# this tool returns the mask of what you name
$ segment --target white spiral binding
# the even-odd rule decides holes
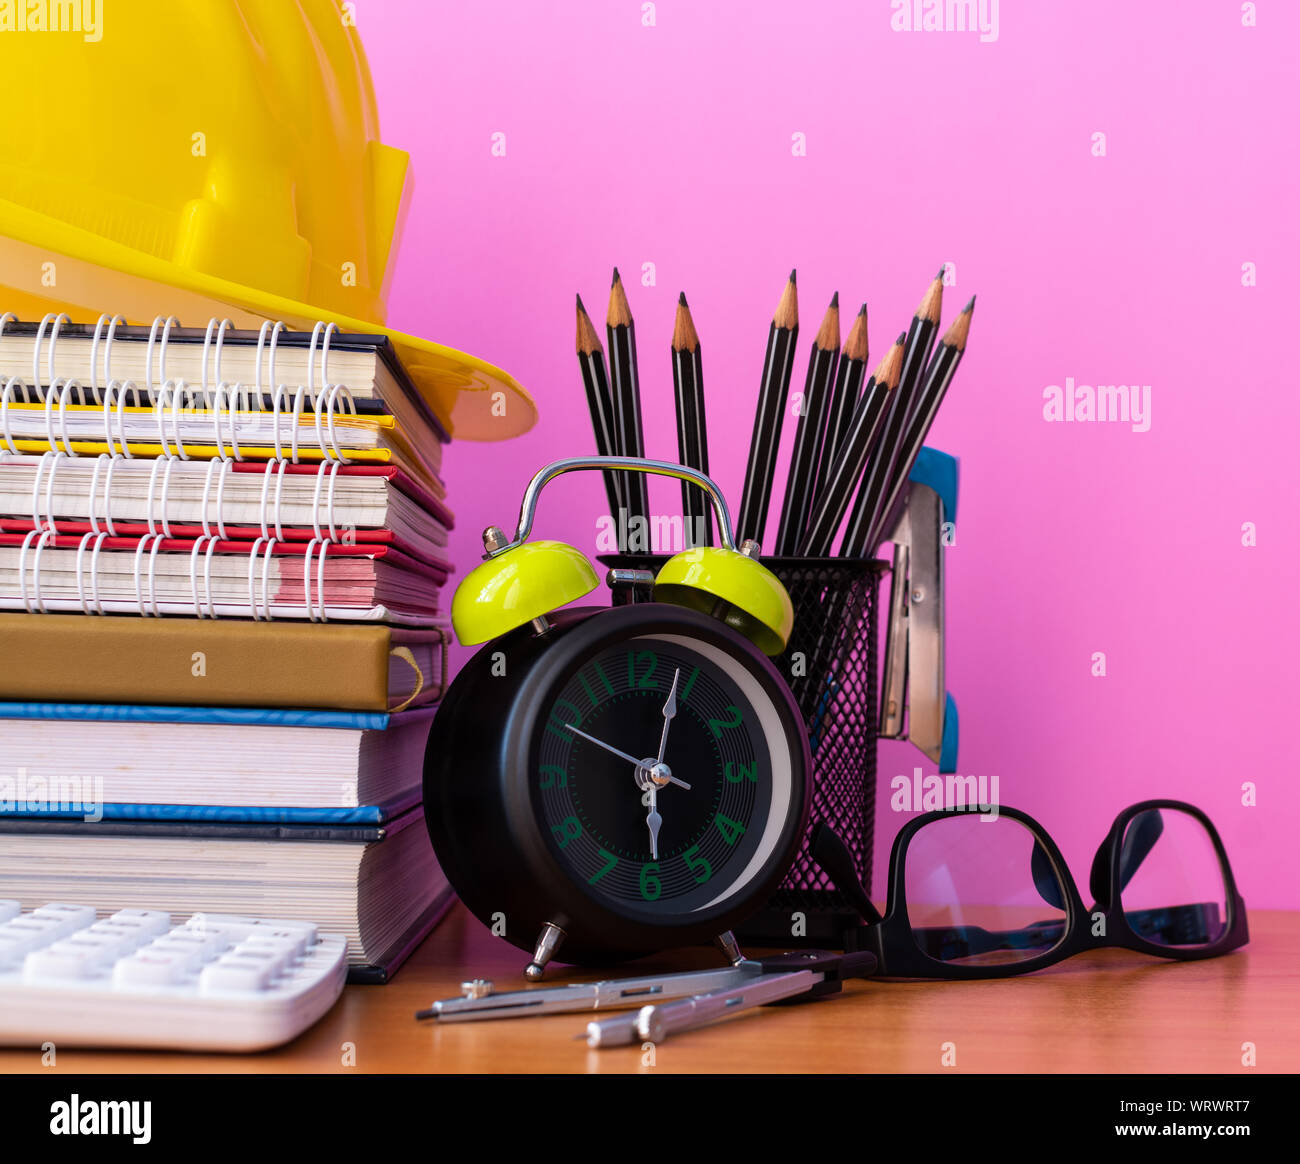
[[[104,356],[104,379],[106,386],[111,380],[111,348],[117,324],[125,321],[121,315],[114,314],[111,318],[107,313],[102,313],[98,320],[92,341],[90,357],[90,383],[95,405],[100,403],[96,365],[96,358],[102,332],[107,321],[108,328]]]
[[[213,407],[212,399],[208,394],[208,369],[209,353],[212,346],[214,327],[216,331],[214,381],[221,384],[221,358],[224,333],[234,325],[230,319],[224,318],[218,321],[216,317],[211,317],[206,328],[202,355],[201,390],[206,407]]]
[[[20,451],[17,446],[10,430],[9,406],[15,387],[23,393],[23,401],[26,402],[27,389],[25,382],[19,377],[15,375],[9,377],[2,392],[0,392],[0,427],[6,447],[5,452],[11,455],[20,455]]]
[[[43,550],[56,537],[54,529],[37,527],[26,535],[20,549],[19,564],[20,596],[26,613],[47,613],[44,599],[41,594],[40,577],[40,560]],[[37,542],[33,564],[33,577],[34,597],[29,600],[27,578],[27,556],[33,541]]]
[[[100,533],[95,515],[95,500],[101,468],[107,463],[103,496],[104,520],[108,535],[117,536],[111,513],[111,488],[113,472],[118,462],[126,458],[103,452],[97,457],[91,483],[89,497],[89,521],[94,534]]]
[[[227,538],[222,507],[225,483],[228,477],[233,471],[233,462],[227,459],[213,459],[208,462],[205,478],[201,512],[201,521],[204,539],[213,537],[208,513],[212,486],[213,470],[218,469],[216,500],[217,537],[223,540]]]
[[[268,595],[269,581],[269,569],[272,551],[275,544],[274,540],[260,536],[253,544],[249,556],[249,605],[251,614],[254,621],[266,620],[271,622],[270,603]],[[254,573],[259,551],[264,542],[266,543],[261,576],[261,587],[262,603],[265,613],[259,616],[255,587]]]
[[[149,406],[155,410],[161,454],[151,467],[146,512],[148,532],[139,539],[135,551],[136,604],[141,616],[161,616],[157,593],[157,556],[172,533],[167,504],[175,461],[192,459],[181,435],[181,415],[194,395],[193,387],[167,375],[167,346],[176,317],[157,315],[151,326],[145,356],[145,386],[113,377],[112,351],[121,315],[100,315],[91,340],[88,383],[56,375],[57,342],[67,314],[50,312],[40,320],[33,345],[32,383],[11,375],[0,392],[0,456],[20,454],[11,426],[10,404],[43,404],[48,448],[38,463],[33,486],[33,529],[26,535],[19,555],[23,608],[46,610],[40,577],[41,554],[57,535],[55,488],[61,459],[78,455],[67,427],[71,404],[102,406],[106,452],[97,454],[88,497],[89,531],[80,537],[76,560],[78,603],[83,613],[105,614],[98,571],[99,553],[107,538],[119,535],[112,515],[112,483],[118,462],[135,458],[128,441],[125,408]],[[263,402],[263,358],[271,398],[274,456],[265,466],[259,513],[260,536],[253,542],[249,556],[249,612],[254,620],[272,619],[269,571],[276,546],[283,541],[283,487],[288,465],[299,463],[300,422],[310,406],[321,457],[313,492],[311,539],[303,554],[304,612],[311,621],[326,621],[325,570],[329,546],[342,540],[335,509],[339,468],[348,461],[336,417],[344,411],[356,416],[356,402],[346,385],[330,383],[327,360],[337,324],[318,321],[311,332],[306,381],[292,395],[276,374],[277,345],[284,322],[264,322],[259,331],[251,405],[249,385],[222,379],[221,362],[225,337],[233,322],[213,317],[205,333],[199,396],[214,413],[214,444],[218,453],[207,465],[201,507],[202,536],[196,539],[190,555],[190,588],[196,617],[217,618],[211,583],[212,558],[218,544],[228,538],[224,514],[224,489],[241,454],[236,418],[241,411],[266,411]],[[0,315],[0,336],[16,316],[8,312]],[[292,427],[287,443],[281,428],[282,419]],[[205,559],[200,587],[198,555]],[[229,426],[228,437],[222,433],[222,413]],[[101,391],[99,350],[103,344]],[[256,574],[261,555],[260,593]],[[314,562],[316,593],[311,593]],[[45,347],[45,376],[40,364]],[[83,568],[89,550],[89,572]]]
[[[94,614],[102,615],[106,614],[98,593],[98,576],[97,572],[99,551],[104,541],[110,534],[104,532],[100,533],[86,532],[79,541],[75,564],[79,603],[83,614],[89,615]],[[82,565],[85,549],[93,537],[95,544],[91,560],[90,576],[91,588],[91,602],[87,602],[86,598]]]
[[[211,573],[212,555],[219,539],[213,536],[206,535],[195,540],[190,555],[190,573],[191,595],[195,611],[195,617],[201,620],[206,617],[216,620],[218,616],[216,612],[212,592]],[[203,577],[207,611],[199,595],[197,559],[206,542]]]

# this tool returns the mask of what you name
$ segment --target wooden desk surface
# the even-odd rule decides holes
[[[546,1072],[912,1072],[941,1070],[942,1044],[955,1044],[955,1070],[967,1072],[1242,1072],[1243,1043],[1255,1044],[1257,1072],[1300,1071],[1300,912],[1257,912],[1250,916],[1252,939],[1247,947],[1223,958],[1177,964],[1112,949],[1079,956],[1033,976],[971,983],[852,982],[843,996],[798,1007],[769,1008],[737,1016],[718,1026],[679,1035],[655,1048],[653,1066],[639,1047],[590,1051],[582,1038],[587,1014],[450,1025],[414,1021],[413,1013],[434,999],[455,995],[466,976],[492,977],[500,990],[521,987],[525,958],[457,907],[386,987],[352,986],[323,1021],[287,1047],[250,1057],[58,1050],[56,1068],[41,1067],[39,1051],[0,1051],[0,1072]],[[618,975],[717,963],[717,954],[700,949],[675,959],[646,960]],[[344,1065],[348,1044],[355,1046],[355,1066]],[[553,974],[553,983],[580,976]]]

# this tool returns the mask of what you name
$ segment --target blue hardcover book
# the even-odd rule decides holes
[[[204,820],[361,824],[381,824],[394,809],[417,803],[422,780],[424,748],[435,707],[389,714],[306,710],[35,703],[0,703],[0,818]]]

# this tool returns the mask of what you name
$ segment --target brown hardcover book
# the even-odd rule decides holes
[[[450,629],[406,629],[379,624],[303,623],[229,620],[159,619],[71,614],[4,614],[0,616],[0,701],[150,704],[381,711],[428,704],[439,698],[446,679],[445,655]]]

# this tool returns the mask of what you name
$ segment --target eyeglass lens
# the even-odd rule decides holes
[[[1210,834],[1196,817],[1179,809],[1161,808],[1143,811],[1126,824],[1121,850],[1121,880],[1120,897],[1126,920],[1137,935],[1155,944],[1186,948],[1210,944],[1222,938],[1227,926],[1226,890],[1222,868]]]
[[[905,882],[906,902],[914,939],[923,953],[941,962],[968,966],[1003,965],[1028,960],[1048,952],[1064,940],[1066,929],[1065,893],[1047,855],[1030,829],[1015,819],[1003,816],[989,821],[973,814],[936,820],[923,826],[912,839],[906,855]]]

